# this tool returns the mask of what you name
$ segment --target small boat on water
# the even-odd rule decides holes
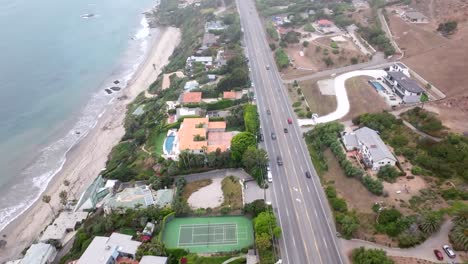
[[[95,14],[91,13],[87,13],[80,16],[82,18],[91,18],[97,16]]]

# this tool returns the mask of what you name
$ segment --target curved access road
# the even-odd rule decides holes
[[[334,87],[336,95],[337,103],[337,109],[333,112],[327,115],[319,117],[315,119],[299,119],[298,121],[301,126],[318,124],[319,123],[325,123],[337,120],[345,116],[350,110],[350,106],[346,90],[345,83],[347,79],[359,76],[369,76],[374,78],[378,78],[383,76],[387,73],[383,70],[359,70],[342,74],[336,77],[334,81]]]

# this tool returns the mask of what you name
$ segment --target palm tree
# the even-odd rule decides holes
[[[47,195],[43,195],[42,198],[42,202],[43,202],[49,205],[50,208],[55,218],[55,212],[53,208],[50,203],[51,199],[51,196]]]
[[[64,207],[67,203],[68,199],[68,195],[67,191],[64,190],[60,192],[59,195],[60,198],[60,202]]]
[[[468,251],[468,223],[464,223],[462,224],[458,224],[453,228],[449,234],[450,241],[453,243],[455,249],[466,251]]]
[[[442,221],[442,216],[440,213],[436,212],[426,212],[423,216],[419,226],[422,231],[427,234],[431,234],[438,230],[440,228]]]
[[[453,222],[456,224],[460,225],[464,224],[468,225],[468,209],[467,207],[463,207],[465,208],[460,209],[456,214],[453,219]]]

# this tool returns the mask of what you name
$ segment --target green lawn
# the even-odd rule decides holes
[[[156,154],[154,155],[161,156],[163,153],[163,147],[164,141],[166,137],[167,132],[166,131],[162,131],[164,132],[156,133],[153,136],[152,134],[149,142],[152,143],[153,151]]]

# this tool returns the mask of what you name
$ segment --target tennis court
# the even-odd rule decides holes
[[[182,218],[175,218],[166,224],[163,237],[164,242],[168,248],[183,248],[195,253],[222,252],[237,250],[247,247],[253,244],[253,231],[251,221],[245,217],[239,216],[237,217],[204,217]]]

